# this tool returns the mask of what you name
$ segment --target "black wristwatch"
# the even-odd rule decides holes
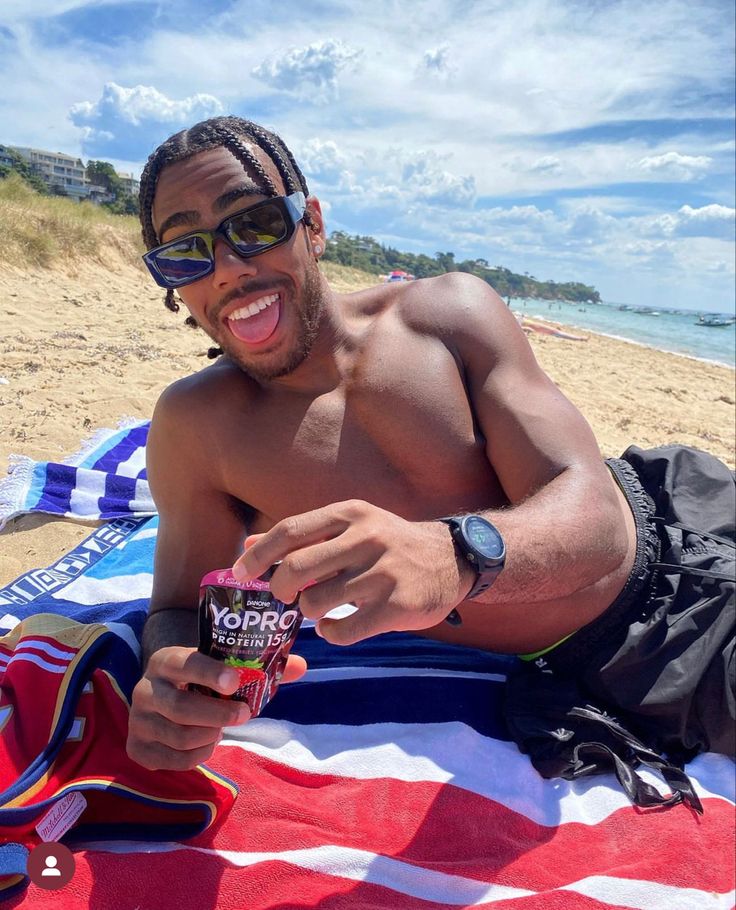
[[[472,599],[491,587],[504,567],[506,552],[502,535],[494,525],[479,515],[472,514],[460,516],[446,517],[439,520],[447,524],[457,551],[473,567],[477,574],[476,580],[465,599]]]

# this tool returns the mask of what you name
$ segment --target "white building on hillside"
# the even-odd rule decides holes
[[[89,194],[88,182],[86,176],[86,169],[81,159],[61,153],[56,153],[25,147],[10,147],[25,158],[51,189],[77,199],[86,199]]]
[[[121,181],[124,188],[130,195],[137,197],[140,190],[140,180],[136,178],[132,173],[126,173],[116,172]]]
[[[77,200],[88,199],[93,202],[111,202],[115,198],[105,188],[91,184],[86,174],[86,168],[81,159],[62,153],[57,153],[26,147],[7,146],[22,156],[45,182],[52,192],[61,193]],[[124,189],[137,198],[141,183],[133,174],[118,173]]]

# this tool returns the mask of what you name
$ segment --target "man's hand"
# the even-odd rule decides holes
[[[145,674],[134,689],[130,715],[127,752],[132,759],[148,769],[187,770],[208,759],[221,738],[223,727],[241,724],[250,718],[250,710],[244,702],[218,699],[189,689],[189,685],[202,685],[228,697],[238,689],[239,679],[237,671],[225,667],[223,663],[200,653],[194,648],[174,646],[162,648],[151,655]],[[281,682],[294,681],[304,673],[306,665],[302,658],[290,656]]]
[[[447,526],[438,522],[410,522],[364,501],[350,500],[284,519],[264,534],[248,537],[245,551],[232,568],[237,579],[256,578],[274,563],[281,561],[270,582],[273,594],[288,604],[300,593],[300,608],[304,616],[317,622],[317,633],[334,644],[348,645],[376,634],[391,631],[422,630],[441,623],[468,592],[473,584],[473,570],[458,559]],[[338,620],[323,618],[332,608],[350,602],[358,608],[352,615]]]

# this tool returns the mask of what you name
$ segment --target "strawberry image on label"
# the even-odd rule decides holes
[[[243,660],[230,656],[223,661],[225,665],[233,667],[238,671],[239,679],[239,685],[233,698],[246,701],[251,709],[253,716],[257,715],[268,700],[266,694],[269,687],[269,681],[260,660]]]
[[[297,603],[286,604],[272,596],[269,583],[273,568],[259,578],[239,584],[228,568],[208,573],[202,580],[200,588],[199,617],[199,651],[237,670],[240,678],[238,689],[230,698],[248,703],[253,717],[258,715],[277,692],[289,652],[302,621],[302,616]],[[225,697],[208,689],[205,693],[220,698]]]

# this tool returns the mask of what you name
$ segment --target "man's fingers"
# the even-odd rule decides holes
[[[187,751],[180,751],[169,748],[157,742],[144,743],[140,742],[128,743],[128,755],[139,764],[150,770],[172,770],[179,771],[190,770],[210,758],[214,750],[215,744],[210,745]]]
[[[368,609],[359,609],[347,616],[339,619],[322,618],[316,625],[316,632],[324,639],[332,644],[344,646],[353,644],[371,636],[394,630],[391,611],[383,605],[372,607]]]
[[[221,727],[184,725],[178,724],[159,714],[160,715],[149,715],[141,719],[141,726],[148,731],[151,741],[156,741],[162,745],[178,751],[187,752],[209,746],[213,748],[221,737]]]
[[[288,658],[283,672],[282,683],[288,683],[296,681],[304,675],[307,669],[307,663],[305,659],[298,655],[290,654]]]
[[[350,518],[333,505],[283,519],[247,547],[244,553],[233,566],[233,574],[239,582],[259,577],[270,567],[293,551],[305,548],[336,536],[349,526]]]
[[[365,586],[358,577],[360,569],[354,569],[348,572],[340,572],[305,588],[301,593],[299,601],[299,606],[302,613],[306,618],[317,621],[335,608],[347,603],[358,602],[365,593]]]
[[[299,594],[303,614],[314,620],[336,606],[350,600],[346,587],[353,578],[365,570],[369,564],[366,544],[362,542],[352,545],[345,539],[347,534],[340,538],[321,542],[287,555],[275,571],[271,581],[271,591],[280,599],[287,603],[293,602]]]
[[[151,681],[154,710],[174,723],[187,726],[216,727],[232,726],[243,723],[250,718],[250,708],[243,702],[216,698],[199,692],[179,688],[162,679],[155,679]]]
[[[153,677],[157,676],[165,679],[178,688],[186,688],[191,685],[198,685],[206,687],[226,696],[232,695],[239,686],[239,676],[236,670],[223,666],[222,662],[201,653],[194,648],[171,647],[162,649],[154,654],[149,662],[147,675]]]

